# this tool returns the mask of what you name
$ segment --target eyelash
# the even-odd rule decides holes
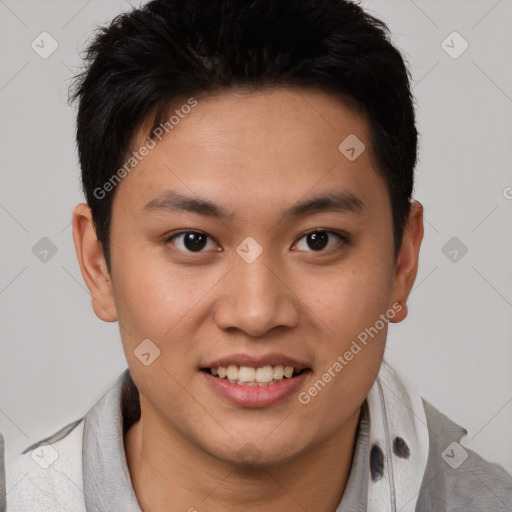
[[[341,242],[338,246],[326,250],[314,251],[312,250],[308,252],[321,254],[322,253],[328,253],[334,250],[341,250],[345,246],[351,244],[351,239],[348,234],[336,231],[324,229],[315,229],[305,233],[299,237],[299,240],[313,233],[326,233],[337,236]],[[164,242],[166,245],[176,237],[190,233],[205,235],[212,240],[212,237],[206,233],[201,231],[188,229],[190,230],[184,230],[172,233],[165,237]],[[188,254],[200,254],[208,251],[203,250],[195,252],[186,250],[178,249],[178,251],[187,253]]]

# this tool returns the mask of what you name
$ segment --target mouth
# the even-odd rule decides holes
[[[304,373],[311,371],[309,368],[298,368],[293,366],[275,365],[268,365],[256,367],[248,366],[240,366],[232,364],[227,366],[219,366],[208,368],[201,368],[202,371],[218,379],[240,386],[245,386],[249,387],[254,386],[261,387],[272,386],[287,380],[295,379]]]
[[[231,354],[202,364],[198,369],[204,377],[206,383],[214,394],[223,400],[237,407],[248,408],[264,408],[286,402],[291,396],[306,385],[309,375],[314,371],[306,363],[281,353],[274,352],[259,355],[243,353]]]

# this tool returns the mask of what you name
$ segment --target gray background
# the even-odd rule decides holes
[[[389,24],[395,42],[409,61],[417,104],[421,145],[415,193],[425,208],[425,236],[421,251],[418,277],[408,303],[410,316],[402,323],[390,325],[386,358],[435,406],[470,432],[462,443],[512,473],[512,143],[512,0],[477,0],[380,0],[361,3]],[[19,451],[85,414],[126,367],[117,325],[104,323],[94,316],[75,256],[70,225],[72,208],[82,200],[74,141],[74,110],[66,105],[67,86],[80,63],[79,53],[95,25],[104,23],[129,6],[129,2],[101,0],[59,1],[0,0],[0,30],[1,50],[0,85],[1,126],[0,243],[0,428],[6,437],[7,465]],[[56,51],[44,60],[30,45],[45,30],[59,43]],[[467,50],[455,59],[444,50],[441,43],[455,30],[470,44]],[[50,239],[58,251],[42,263],[31,250],[44,236]],[[460,52],[462,40],[449,37],[450,52]],[[455,236],[455,245],[444,246]]]

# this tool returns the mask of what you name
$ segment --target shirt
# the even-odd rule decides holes
[[[18,457],[14,470],[8,480],[7,512],[58,512],[141,512],[131,482],[124,449],[124,433],[141,417],[138,391],[127,369],[84,417],[68,425],[52,436],[29,447]],[[468,433],[423,399],[430,436],[428,461],[415,512],[435,512],[450,511],[479,512],[483,511],[508,512],[512,511],[512,477],[502,468],[485,460],[468,448],[463,448],[469,457],[457,468],[451,467],[441,455],[452,444]],[[370,421],[367,404],[363,402],[357,430],[353,458],[347,484],[341,501],[334,512],[365,512],[369,477],[369,433]],[[190,504],[199,511],[203,508],[199,502]]]

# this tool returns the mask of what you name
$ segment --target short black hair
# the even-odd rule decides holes
[[[254,90],[277,86],[310,87],[336,95],[365,116],[369,123],[372,152],[375,156],[377,167],[387,186],[392,206],[394,248],[397,257],[410,209],[417,153],[417,134],[409,71],[399,50],[392,44],[388,27],[384,22],[367,13],[356,2],[345,0],[154,0],[115,17],[107,27],[99,26],[85,51],[85,70],[74,77],[70,92],[70,103],[78,102],[76,137],[84,194],[91,209],[97,236],[103,248],[107,265],[110,272],[109,230],[115,187],[107,194],[97,192],[129,158],[133,138],[143,126],[158,126],[178,102],[195,95],[226,91],[235,88]]]

